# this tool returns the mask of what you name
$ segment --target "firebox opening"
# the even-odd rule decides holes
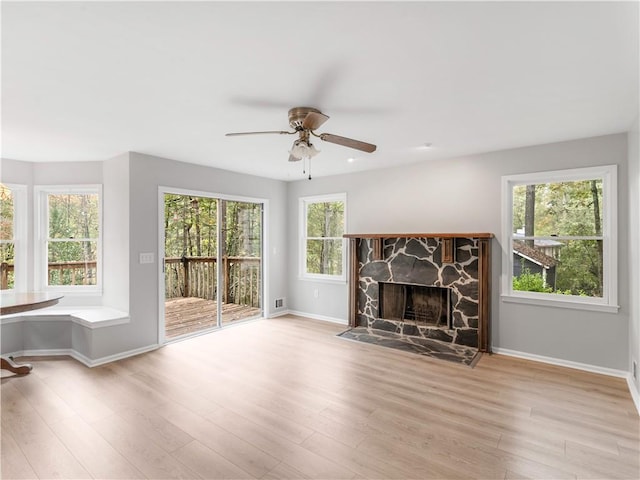
[[[446,328],[450,328],[450,317],[451,305],[449,288],[411,284],[379,282],[379,304],[378,317],[382,319],[400,321],[411,324]]]

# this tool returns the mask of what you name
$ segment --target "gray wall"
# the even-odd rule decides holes
[[[302,196],[341,192],[347,192],[349,233],[448,232],[492,232],[498,237],[492,241],[492,343],[494,347],[624,371],[628,369],[629,297],[628,291],[629,263],[627,221],[619,221],[619,314],[610,314],[561,308],[554,308],[501,302],[499,297],[501,260],[501,176],[505,175],[611,164],[618,164],[618,211],[620,220],[628,218],[627,153],[627,134],[619,134],[489,153],[453,159],[424,162],[408,166],[289,183],[288,231],[291,256],[289,266],[289,309],[344,321],[347,317],[347,285],[316,282],[298,279],[298,198]],[[317,288],[319,295],[315,299],[314,292]]]
[[[629,223],[630,227],[629,236],[630,256],[629,260],[630,268],[630,280],[629,284],[630,298],[629,345],[629,371],[632,372],[632,362],[640,362],[640,253],[638,249],[640,241],[640,116],[629,133],[628,138],[629,142],[628,149],[629,175]],[[636,399],[640,401],[640,371],[638,371],[635,379],[632,379],[632,383],[636,390]]]
[[[102,166],[103,172],[103,265],[103,305],[127,312],[129,311],[129,215],[130,201],[129,194],[130,189],[129,180],[129,153],[104,161]]]

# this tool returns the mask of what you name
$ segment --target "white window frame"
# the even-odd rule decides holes
[[[36,221],[35,226],[35,243],[34,247],[35,255],[35,282],[37,290],[74,294],[89,294],[93,295],[102,293],[103,264],[102,258],[103,224],[103,199],[102,184],[84,184],[82,185],[42,185],[34,187]],[[98,194],[98,211],[99,221],[97,245],[96,272],[96,285],[48,285],[48,254],[47,250],[49,218],[48,198],[49,194]]]
[[[616,313],[618,309],[617,264],[617,165],[605,165],[603,166],[505,176],[502,177],[502,248],[503,255],[502,266],[502,288],[501,301],[547,306]],[[587,297],[546,293],[518,291],[513,289],[513,218],[513,187],[519,185],[541,184],[588,180],[602,179],[603,199],[602,237],[603,243],[603,297]],[[548,237],[553,240],[562,240],[566,237]]]
[[[342,247],[342,275],[316,274],[307,272],[307,240],[316,237],[307,237],[307,210],[309,205],[316,203],[342,202],[344,206],[343,227],[343,233],[347,233],[347,197],[346,193],[331,194],[314,196],[299,197],[299,277],[304,280],[310,280],[337,283],[346,283],[347,275],[347,243],[345,237],[340,237]],[[326,239],[339,239],[336,237],[323,237]]]
[[[25,292],[28,290],[27,255],[28,244],[27,239],[28,216],[27,203],[27,185],[4,183],[2,184],[12,191],[14,209],[13,226],[13,240],[15,253],[14,262],[14,288],[1,291],[4,292]]]

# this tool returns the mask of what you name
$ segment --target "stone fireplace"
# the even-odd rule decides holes
[[[452,234],[349,234],[344,236],[350,239],[350,326],[389,331],[402,336],[421,337],[476,348],[483,352],[490,351],[489,334],[490,239],[494,236],[488,233]]]

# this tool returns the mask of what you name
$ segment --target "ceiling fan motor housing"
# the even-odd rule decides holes
[[[311,107],[295,107],[290,109],[288,113],[289,121],[290,126],[297,131],[303,130],[303,122],[307,115],[312,112],[317,113],[321,113],[319,110]]]

